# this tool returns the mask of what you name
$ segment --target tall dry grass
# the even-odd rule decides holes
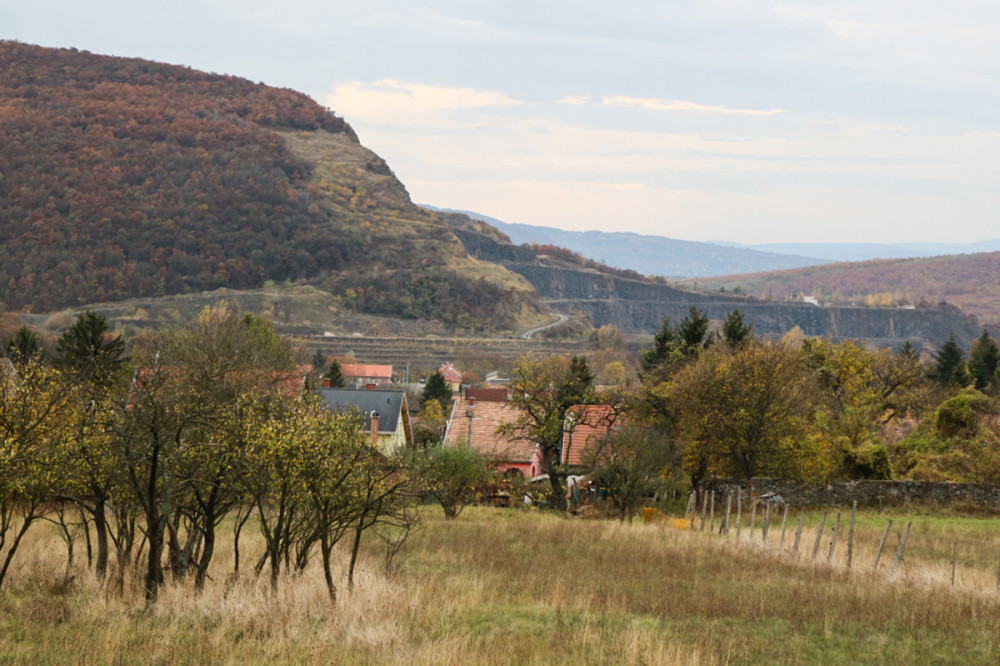
[[[335,603],[329,600],[318,565],[298,577],[284,577],[277,593],[248,573],[231,581],[232,544],[221,544],[212,578],[202,595],[194,592],[190,581],[170,581],[154,606],[144,604],[139,579],[128,577],[123,595],[101,587],[89,572],[77,568],[73,582],[66,583],[64,551],[54,533],[37,529],[0,600],[0,663],[128,664],[133,663],[358,663],[473,664],[616,663],[641,664],[842,663],[996,663],[1000,654],[993,644],[1000,628],[1000,596],[996,588],[996,564],[983,566],[987,553],[1000,543],[987,520],[915,517],[904,565],[891,572],[894,537],[877,572],[870,567],[885,517],[866,513],[857,526],[854,565],[846,569],[846,541],[839,542],[833,562],[826,559],[829,543],[825,535],[818,558],[811,558],[817,516],[811,515],[798,553],[792,552],[789,533],[782,549],[774,525],[764,545],[758,528],[751,537],[745,526],[740,538],[654,525],[572,520],[538,512],[469,508],[459,520],[446,522],[429,510],[422,530],[409,541],[399,575],[386,577],[376,545],[369,544],[352,593],[345,589],[347,553],[339,553],[341,591]],[[970,543],[951,586],[952,544],[957,536]],[[260,552],[262,544],[245,541],[242,552]]]

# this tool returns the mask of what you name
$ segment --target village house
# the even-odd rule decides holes
[[[621,413],[612,405],[603,404],[599,405],[576,405],[567,410],[563,428],[563,439],[559,462],[573,472],[585,470],[584,462],[589,451],[604,437],[621,427]]]
[[[345,381],[345,386],[357,388],[384,388],[392,384],[392,365],[358,364],[341,364],[341,373]]]
[[[457,393],[461,390],[462,378],[462,373],[457,370],[452,363],[446,363],[439,368],[437,372],[443,376],[446,382],[453,393]]]
[[[386,455],[390,455],[403,447],[411,445],[413,440],[405,391],[371,389],[329,388],[319,388],[317,393],[330,411],[346,411],[356,408],[365,419],[365,430],[371,437],[373,446]]]
[[[516,422],[521,413],[519,409],[507,403],[505,390],[501,400],[479,400],[462,396],[454,401],[444,440],[444,446],[470,446],[481,454],[488,456],[494,461],[496,471],[503,474],[519,474],[530,479],[540,474],[540,460],[535,442],[496,432],[502,425]],[[499,393],[493,393],[497,398],[501,397]]]

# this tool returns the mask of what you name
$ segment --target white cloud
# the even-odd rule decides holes
[[[435,124],[442,122],[444,114],[451,111],[515,105],[523,103],[501,92],[410,83],[389,79],[384,79],[371,84],[354,81],[337,85],[332,93],[326,98],[326,103],[339,114],[350,120],[357,118],[366,123],[381,123],[388,122],[404,126]]]
[[[566,96],[558,100],[556,103],[570,105],[585,105],[589,103],[591,99],[589,95],[572,95],[570,96]]]
[[[773,115],[783,113],[782,109],[770,109],[766,110],[752,109],[734,109],[723,106],[714,106],[698,104],[693,102],[624,96],[605,96],[602,100],[605,106],[624,106],[648,110],[673,112],[678,111],[706,112],[728,114],[753,115]]]

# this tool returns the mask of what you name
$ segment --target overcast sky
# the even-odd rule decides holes
[[[576,230],[625,230],[691,240],[778,241],[973,241],[999,237],[997,213],[1000,208],[1000,4],[992,0],[877,0],[762,2],[732,0],[556,1],[534,0],[418,2],[367,0],[172,0],[0,0],[0,38],[180,64],[303,91],[348,120],[365,144],[386,159],[418,203],[475,211],[501,220]]]

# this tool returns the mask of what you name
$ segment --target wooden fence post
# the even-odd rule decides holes
[[[821,541],[822,534],[825,526],[825,522],[827,517],[827,511],[824,511],[820,523],[818,527],[817,534],[812,555],[812,560],[817,556]]]
[[[879,546],[877,552],[873,567],[873,569],[877,569],[878,564],[880,560],[884,547],[891,529],[892,523],[892,519],[888,519],[888,522]]]
[[[752,540],[755,524],[756,510],[757,506],[757,502],[751,494],[752,509],[751,514],[751,518],[749,528],[749,533],[748,538]]]
[[[711,492],[710,499],[710,532],[715,533],[715,528],[714,505],[715,492],[714,487]]]
[[[851,569],[853,557],[853,545],[857,502],[856,500],[852,502],[851,520],[850,524],[848,541],[847,562],[847,567]]]
[[[913,521],[909,521],[906,529],[901,538],[893,566],[893,571],[895,571],[900,563],[904,561],[904,553],[907,539]]]
[[[841,515],[839,511],[836,514],[835,524],[833,530],[831,542],[829,551],[828,556],[828,561],[832,561],[834,556],[836,544],[838,536],[839,530],[839,526]]]
[[[800,511],[800,516],[799,516],[797,529],[795,534],[795,538],[793,550],[798,553],[799,547],[800,539],[803,527],[805,507],[802,507]]]
[[[782,528],[780,542],[779,547],[783,549],[783,545],[785,538],[786,528],[789,509],[787,504],[784,504],[784,510],[782,524]]]
[[[722,528],[721,529],[721,533],[725,534],[729,533],[730,524],[730,520],[732,500],[732,496],[731,491],[727,491],[726,496],[726,510]]]
[[[762,541],[766,544],[769,527],[770,515],[770,503],[766,503],[765,510],[762,525]]]
[[[702,499],[702,506],[700,518],[700,531],[704,531],[705,524],[706,518],[706,514],[708,499],[708,495],[703,492]]]
[[[738,542],[741,534],[741,518],[742,496],[741,487],[737,487],[737,507],[736,530],[736,536]]]
[[[690,515],[690,529],[695,530],[697,499],[697,491],[693,489],[689,497],[688,508],[688,515]]]

